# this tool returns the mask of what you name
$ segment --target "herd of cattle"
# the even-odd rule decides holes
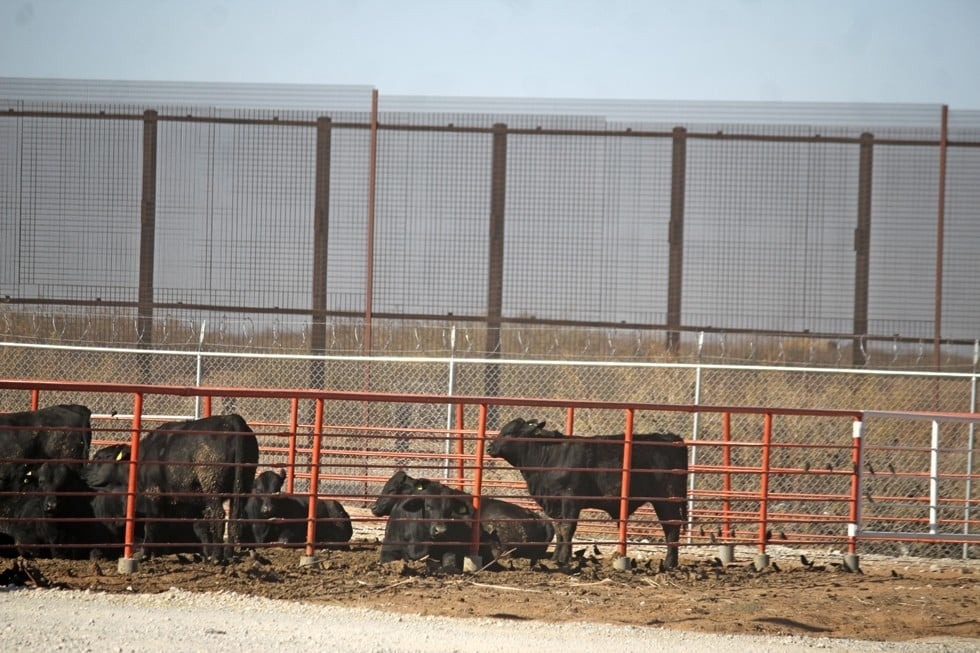
[[[387,517],[380,553],[381,560],[462,560],[476,543],[483,560],[495,561],[505,556],[531,559],[532,564],[545,557],[554,538],[554,561],[566,564],[581,510],[600,509],[619,519],[622,481],[629,482],[628,514],[650,502],[662,525],[667,546],[664,568],[677,566],[679,535],[686,521],[687,449],[681,438],[672,434],[634,434],[632,448],[624,450],[624,436],[571,437],[546,429],[544,422],[514,419],[488,442],[487,455],[505,460],[522,473],[529,493],[547,516],[498,498],[473,496],[430,479],[414,478],[400,469],[387,481],[370,510],[377,517]],[[260,451],[256,435],[240,415],[232,414],[160,425],[139,438],[136,456],[135,507],[132,535],[141,557],[184,551],[200,551],[205,559],[219,561],[231,555],[233,545],[249,548],[267,543],[307,543],[309,496],[282,493],[285,471],[258,471]],[[79,558],[121,556],[124,548],[132,452],[129,444],[111,444],[92,451],[91,411],[82,405],[57,405],[33,411],[0,414],[0,555]],[[349,514],[337,500],[319,499],[315,506],[315,546],[345,548],[354,534]],[[623,478],[623,453],[631,455],[630,473]]]

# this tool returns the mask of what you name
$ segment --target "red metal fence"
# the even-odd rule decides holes
[[[763,555],[774,546],[838,551],[853,556],[870,540],[916,544],[926,556],[934,544],[962,544],[964,557],[980,542],[980,522],[973,513],[978,476],[973,469],[973,430],[964,442],[955,428],[980,421],[980,414],[912,413],[584,401],[506,397],[475,397],[283,389],[217,388],[16,380],[0,380],[0,390],[23,393],[24,409],[46,405],[45,396],[81,396],[117,406],[131,401],[132,415],[93,413],[93,445],[129,441],[134,448],[153,422],[164,418],[146,413],[144,398],[166,395],[204,398],[204,414],[210,414],[212,397],[233,402],[255,431],[260,443],[260,467],[282,467],[287,470],[286,490],[310,495],[306,556],[315,553],[314,506],[319,497],[338,500],[349,509],[355,528],[377,528],[381,522],[365,511],[394,469],[406,469],[411,475],[435,478],[478,497],[503,497],[534,507],[517,472],[504,463],[486,458],[484,445],[503,411],[528,418],[548,416],[574,435],[576,421],[588,414],[619,415],[627,441],[638,426],[666,413],[698,413],[704,433],[718,433],[715,439],[688,440],[690,461],[688,522],[681,540],[683,548],[747,544]],[[624,495],[619,521],[582,516],[578,539],[613,546],[623,555],[663,545],[655,515],[648,508],[627,516]],[[404,430],[372,426],[371,411],[383,406],[408,406],[418,404],[451,406],[454,416],[452,427]],[[869,452],[881,453],[897,448],[921,452],[921,468],[873,469]],[[924,446],[904,437],[902,446],[890,441],[888,421],[926,420],[931,423],[930,437]],[[888,476],[922,478],[922,494],[897,497],[888,495]],[[361,405],[365,419],[358,424],[331,421],[331,406],[341,402]],[[124,556],[133,556],[136,489],[132,473]],[[280,407],[279,418],[247,420],[254,401],[261,401],[266,415],[270,404]],[[798,429],[821,434],[803,443],[791,435]],[[312,422],[304,419],[303,403],[313,403]],[[629,469],[628,453],[623,463],[624,475]]]

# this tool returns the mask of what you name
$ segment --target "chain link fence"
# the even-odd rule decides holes
[[[325,402],[319,492],[353,507],[366,507],[396,468],[421,476],[472,481],[477,447],[478,407],[455,405],[452,396],[518,398],[514,406],[490,405],[487,429],[494,430],[513,417],[541,419],[567,432],[582,435],[623,432],[623,411],[587,407],[570,413],[561,407],[521,407],[519,398],[670,405],[895,411],[976,412],[977,374],[703,363],[536,360],[427,356],[304,355],[194,350],[151,350],[8,342],[0,344],[0,371],[7,378],[234,388],[311,389],[438,396],[447,402],[337,400]],[[761,502],[765,500],[773,543],[841,548],[846,541],[853,471],[851,422],[837,417],[778,415],[773,419],[769,469],[763,472],[761,414],[732,414],[727,428],[719,411],[643,411],[636,413],[636,432],[669,431],[682,435],[692,446],[692,524],[687,542],[706,545],[719,541],[751,543],[757,535]],[[910,536],[862,543],[862,552],[974,557],[973,545],[916,541],[919,533],[976,533],[975,442],[972,423],[944,426],[939,464],[930,468],[931,432],[919,420],[879,418],[868,422],[863,463],[865,528]],[[260,436],[262,468],[288,468],[296,492],[308,491],[313,442],[314,401],[243,396],[214,397],[212,413],[241,412]],[[81,402],[93,408],[97,442],[128,440],[132,395],[48,392],[42,403]],[[149,393],[143,400],[144,424],[203,414],[202,398]],[[521,477],[504,463],[484,461],[486,492],[526,500]],[[653,512],[645,508],[631,520],[631,532],[656,543],[659,530]],[[582,534],[609,538],[612,521],[592,515],[584,520]],[[0,410],[23,410],[28,402],[24,392],[0,393]],[[768,482],[769,497],[759,495],[763,474]]]

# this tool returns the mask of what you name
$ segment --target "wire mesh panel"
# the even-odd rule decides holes
[[[766,140],[719,140],[695,133],[688,134],[685,226],[684,313],[695,322],[738,328],[848,332],[854,304],[854,230],[856,225],[858,145],[822,142],[820,136],[846,136],[845,130],[821,130],[802,128],[765,129]],[[730,126],[724,131],[757,136],[764,132],[757,127]]]
[[[961,544],[942,544],[943,539],[971,533],[976,536],[976,507],[980,499],[977,484],[975,422],[911,420],[897,416],[872,416],[865,431],[862,524],[864,531],[888,533],[895,537],[906,536],[905,541],[877,543],[878,549],[893,555],[921,555],[926,551],[938,552],[942,555],[955,556],[965,552]]]
[[[75,299],[133,300],[136,259],[129,254],[138,248],[139,224],[131,218],[140,201],[141,122],[134,120],[90,120],[67,116],[60,118],[23,117],[0,121],[3,185],[0,255],[3,292]],[[105,107],[43,104],[40,110],[94,111]],[[134,111],[134,107],[113,107],[125,111]]]
[[[1,234],[0,293],[31,311],[38,305],[69,306],[96,314],[109,301],[125,313],[140,303],[140,317],[238,319],[294,320],[320,343],[325,321],[314,313],[371,318],[364,311],[428,322],[466,318],[493,328],[525,322],[603,329],[626,323],[649,329],[669,327],[670,353],[699,331],[816,334],[825,341],[893,338],[976,340],[977,309],[973,288],[977,121],[965,112],[952,112],[952,126],[942,139],[939,107],[835,105],[645,105],[606,103],[527,103],[523,111],[475,111],[476,99],[457,112],[424,110],[406,100],[387,103],[377,126],[341,92],[314,110],[292,90],[284,109],[229,107],[251,96],[255,107],[268,107],[269,97],[253,88],[214,104],[198,104],[202,89],[184,89],[188,104],[165,103],[149,83],[130,90],[147,98],[139,104],[109,84],[84,91],[67,83],[61,93],[126,97],[127,102],[0,100]],[[5,88],[28,97],[56,97],[59,89],[6,81]]]

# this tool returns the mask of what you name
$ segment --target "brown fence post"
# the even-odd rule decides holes
[[[501,342],[500,331],[501,325],[504,265],[504,245],[507,151],[507,125],[497,122],[493,127],[491,193],[490,206],[488,268],[487,322],[486,351],[488,357],[498,359],[501,355]],[[499,395],[499,365],[487,365],[485,372],[485,394],[490,397]],[[495,415],[491,416],[490,424],[496,424]],[[492,413],[496,413],[495,406]]]
[[[862,338],[868,334],[868,318],[871,216],[873,175],[873,135],[865,131],[860,138],[857,220],[854,239],[855,263],[853,326],[852,365],[862,366],[867,362],[862,342]]]
[[[687,130],[683,127],[674,127],[673,133],[671,197],[670,218],[668,231],[669,253],[669,268],[667,302],[667,349],[675,352],[679,344],[681,319],[683,258],[684,240],[684,218],[686,179],[686,142]]]
[[[143,146],[140,235],[137,323],[138,346],[142,348],[152,348],[153,340],[154,264],[155,244],[155,215],[157,160],[157,135],[158,115],[155,110],[146,110],[144,114],[143,127]],[[148,355],[142,354],[137,357],[141,380],[144,384],[152,382],[151,374],[152,362]]]
[[[942,366],[941,351],[942,324],[943,288],[945,222],[945,207],[948,131],[948,106],[942,104],[939,146],[939,174],[937,196],[936,262],[935,285],[934,329],[934,354],[936,371],[941,371]]]
[[[312,355],[324,355],[326,350],[327,267],[329,224],[330,174],[332,125],[330,117],[318,117],[316,125],[316,149],[313,230],[313,248],[312,291],[311,306],[312,310],[311,351]],[[310,364],[310,387],[320,389],[324,388],[325,378],[324,360],[315,358]]]

